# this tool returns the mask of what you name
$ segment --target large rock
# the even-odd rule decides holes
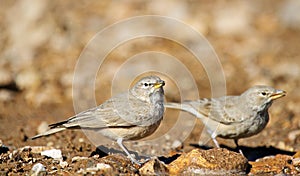
[[[169,164],[168,168],[171,175],[176,174],[176,175],[181,174],[187,174],[208,175],[206,174],[213,175],[236,174],[244,174],[246,171],[248,165],[245,157],[238,153],[233,152],[226,149],[215,149],[205,150],[195,149],[190,152],[186,154],[183,154],[174,161]]]
[[[251,170],[249,174],[250,175],[268,174],[273,175],[299,175],[300,173],[300,161],[299,163],[300,158],[300,154],[298,153],[297,155],[297,153],[293,156],[279,154],[275,156],[269,156],[259,159],[254,162],[249,162],[252,166]]]

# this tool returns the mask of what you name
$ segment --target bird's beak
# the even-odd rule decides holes
[[[154,88],[157,89],[165,85],[165,82],[163,81],[159,81],[161,82],[158,82],[154,84]]]
[[[276,90],[276,92],[270,95],[271,100],[274,100],[282,97],[286,95],[286,92],[282,90]]]

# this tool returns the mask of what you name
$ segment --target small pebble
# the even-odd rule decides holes
[[[79,138],[79,142],[82,143],[84,142],[84,139],[83,138]]]
[[[96,171],[102,170],[106,172],[109,172],[107,171],[112,170],[112,167],[110,165],[103,163],[99,163],[95,166],[97,167],[90,167],[86,168],[86,169],[85,171],[90,173],[92,174],[94,172],[98,172]]]
[[[27,69],[29,70],[25,70],[19,73],[16,78],[16,83],[19,89],[24,90],[24,89],[28,89],[37,88],[41,83],[40,77],[38,73],[34,70]]]
[[[113,168],[109,165],[104,163],[97,163],[96,168],[98,168],[100,170],[106,170],[111,169]]]
[[[170,140],[171,139],[170,135],[167,134],[165,135],[164,136],[166,140]]]
[[[4,102],[8,102],[13,100],[15,96],[15,95],[16,94],[11,91],[3,89],[4,90],[0,90],[0,101]]]
[[[84,172],[83,168],[81,168],[76,172],[79,174],[85,173]]]
[[[86,168],[87,173],[88,172],[92,172],[100,170],[96,167],[88,167],[90,168]]]
[[[61,167],[62,168],[64,168],[68,166],[68,162],[64,161],[61,160],[59,164]]]
[[[52,149],[50,150],[46,150],[41,152],[41,155],[45,156],[50,157],[56,160],[61,160],[62,158],[62,154],[61,150],[56,149]]]
[[[277,145],[277,147],[281,149],[285,149],[286,147],[285,143],[283,141],[279,141]]]
[[[63,86],[67,88],[67,87],[71,87],[72,86],[74,73],[72,72],[69,72],[65,73],[61,76],[60,81],[60,82]]]
[[[31,146],[26,146],[22,148],[21,149],[22,153],[24,151],[31,151],[32,150]]]
[[[48,123],[45,121],[41,122],[41,123],[38,127],[37,132],[40,134],[46,132],[48,129]]]
[[[51,141],[47,143],[47,147],[51,147],[54,146],[54,143]]]
[[[182,142],[178,140],[175,140],[173,143],[171,148],[174,149],[181,148],[182,146]]]
[[[0,71],[0,85],[7,85],[12,83],[13,81],[13,80],[12,76],[8,70],[4,69],[1,68]]]
[[[88,157],[84,157],[76,156],[72,158],[72,162],[75,162],[80,160],[84,160],[88,159]]]
[[[46,175],[46,169],[44,165],[40,163],[37,163],[32,167],[31,172],[31,176],[39,176]]]
[[[91,157],[95,158],[99,158],[101,157],[97,154],[96,154]]]
[[[300,166],[300,158],[296,158],[292,159],[292,164],[295,166]]]
[[[299,137],[300,133],[300,130],[295,130],[288,133],[288,139],[293,142],[294,142],[298,135]]]
[[[9,159],[12,159],[13,157],[13,153],[9,153]]]

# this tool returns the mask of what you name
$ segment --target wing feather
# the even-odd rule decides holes
[[[194,101],[188,101],[183,103],[189,104],[192,108],[196,109],[199,114],[196,115],[200,117],[201,118],[209,118],[215,121],[225,124],[237,123],[241,122],[245,119],[244,118],[239,116],[240,112],[240,110],[238,107],[237,101],[237,97],[235,96],[227,96],[226,98],[224,97],[210,99],[206,98],[201,99]]]
[[[135,120],[147,115],[148,114],[142,113],[148,111],[142,109],[143,107],[147,108],[147,106],[143,106],[138,110],[139,114],[131,110],[136,108],[130,108],[128,97],[121,94],[121,95],[112,98],[108,100],[99,106],[80,113],[72,117],[65,121],[50,125],[51,128],[61,127],[62,126],[66,128],[74,128],[78,127],[85,128],[94,128],[99,129],[97,128],[121,127],[129,127],[138,125],[132,122],[136,122]]]

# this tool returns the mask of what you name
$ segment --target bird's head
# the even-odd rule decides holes
[[[161,97],[164,94],[163,87],[165,84],[166,83],[157,76],[148,76],[142,78],[133,86],[131,90],[130,90],[132,94],[138,98],[142,99],[144,100],[149,99],[150,96],[157,92],[161,93]]]
[[[245,102],[249,105],[255,108],[262,109],[269,108],[273,101],[286,95],[286,92],[282,90],[279,90],[269,86],[265,86],[259,85],[261,86],[255,86],[249,89],[243,93],[241,97],[246,100]]]

